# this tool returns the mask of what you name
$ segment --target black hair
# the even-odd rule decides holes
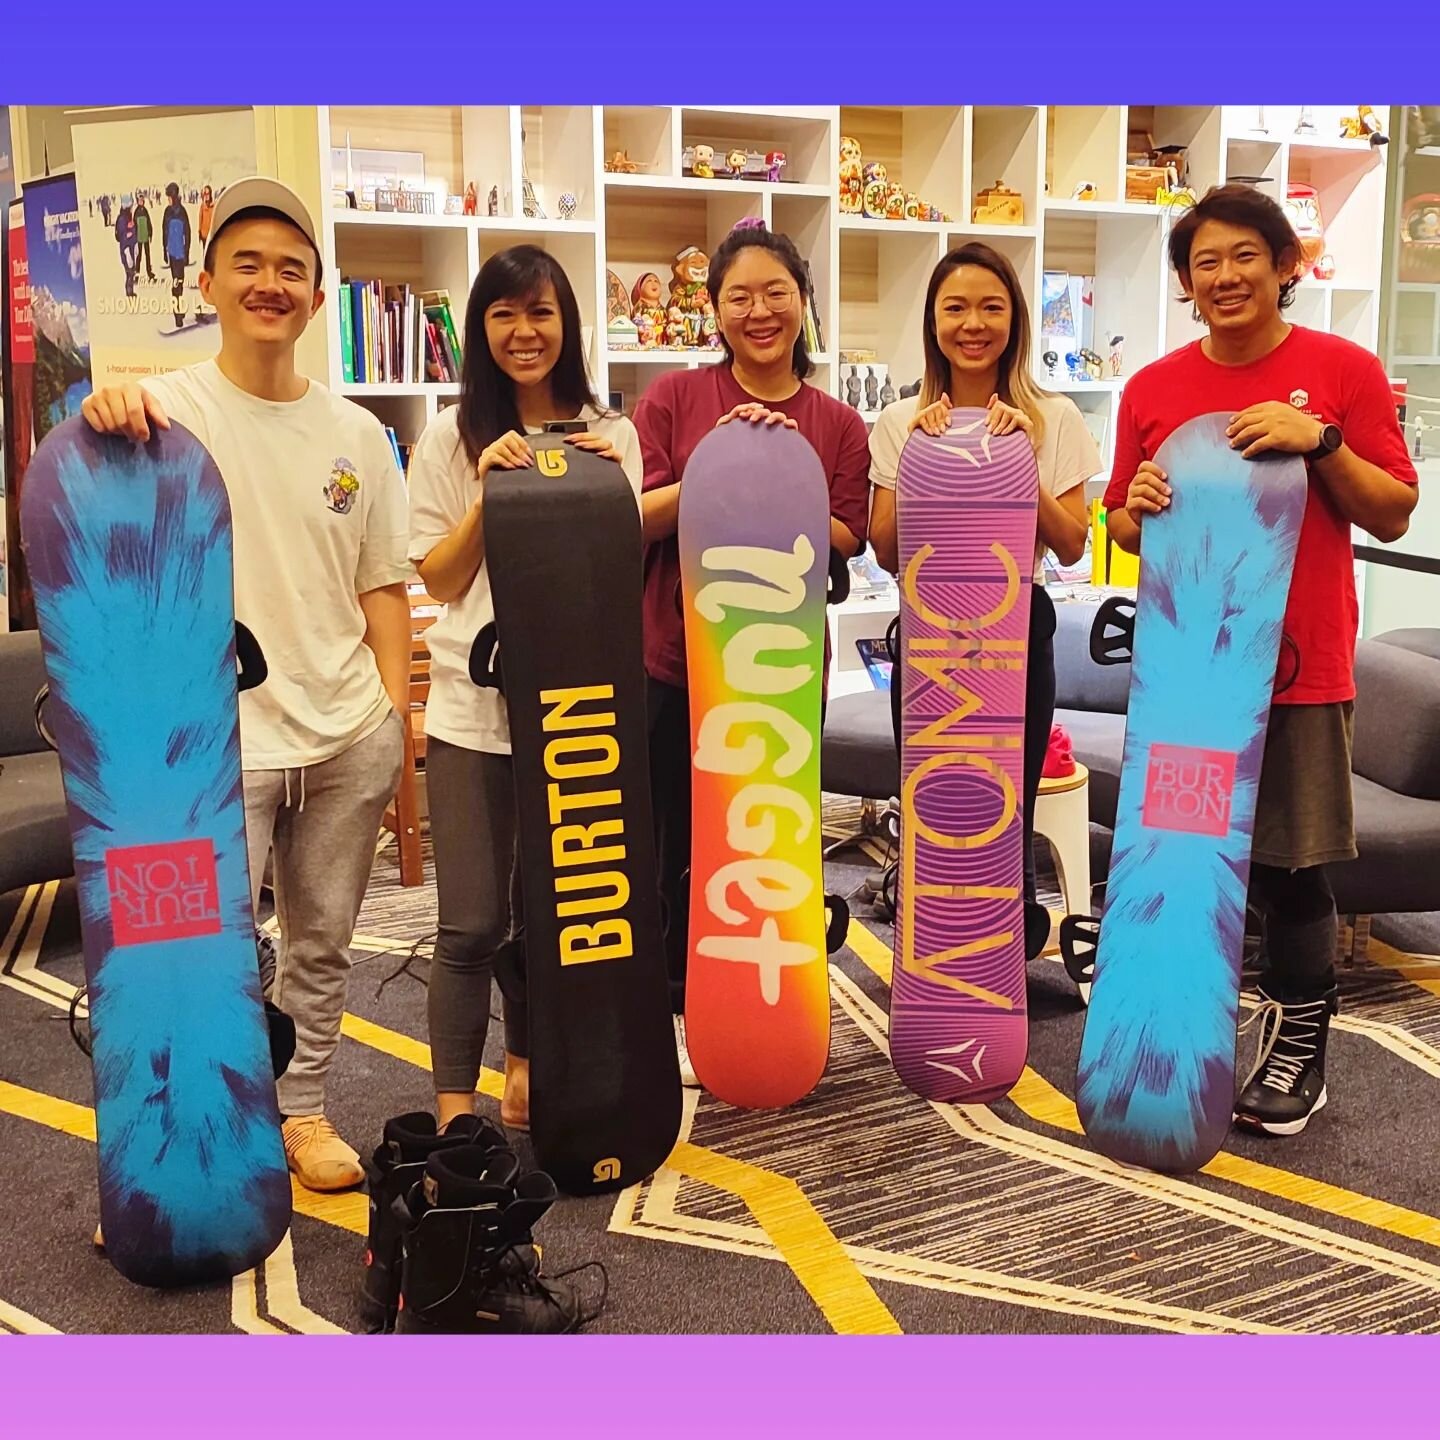
[[[1168,242],[1170,263],[1178,275],[1188,276],[1194,236],[1203,223],[1212,220],[1255,231],[1263,237],[1277,271],[1287,250],[1298,261],[1302,248],[1290,221],[1279,202],[1252,186],[1240,182],[1213,187],[1174,224]],[[1292,303],[1299,278],[1298,273],[1282,280],[1279,289],[1279,308],[1283,310]],[[1189,304],[1188,296],[1181,299]]]
[[[562,348],[550,375],[551,392],[558,408],[574,412],[587,405],[606,415],[594,392],[583,354],[580,313],[574,291],[563,268],[549,253],[535,245],[521,244],[493,254],[481,268],[470,293],[466,310],[461,386],[457,415],[460,438],[472,463],[485,448],[510,430],[524,433],[513,381],[493,359],[485,332],[485,314],[498,301],[531,302],[549,282],[553,287],[562,322]]]
[[[314,254],[315,271],[313,289],[319,292],[323,278],[323,262],[318,249],[287,214],[271,207],[253,206],[240,210],[226,219],[225,223],[208,237],[202,263],[205,271],[213,276],[216,245],[221,234],[239,220],[269,219],[279,221],[294,229],[304,238]]]
[[[754,247],[766,250],[784,266],[796,283],[803,322],[792,352],[792,371],[798,380],[806,380],[816,370],[805,343],[803,316],[810,294],[810,282],[808,270],[797,248],[787,235],[770,231],[761,224],[743,225],[733,228],[709,261],[707,287],[718,312],[720,292],[727,272],[743,250]],[[721,331],[720,339],[729,360],[734,363],[734,351]]]

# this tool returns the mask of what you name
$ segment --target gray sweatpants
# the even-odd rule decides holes
[[[258,900],[268,852],[273,848],[276,909],[281,935],[275,978],[268,998],[296,1023],[296,1049],[289,1067],[277,1086],[280,1113],[287,1117],[322,1113],[326,1076],[340,1037],[351,962],[349,946],[371,872],[381,820],[398,784],[403,757],[403,721],[393,711],[376,731],[329,761],[291,770],[246,770],[243,779],[252,898]]]

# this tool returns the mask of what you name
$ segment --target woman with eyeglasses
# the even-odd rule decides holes
[[[831,497],[830,546],[848,560],[863,546],[867,522],[870,460],[865,425],[854,411],[806,381],[814,370],[801,331],[810,288],[806,268],[792,241],[754,222],[741,224],[721,244],[710,261],[708,283],[726,361],[663,375],[648,388],[634,413],[644,464],[643,524],[645,541],[644,642],[648,682],[651,778],[669,973],[682,1078],[690,1086],[697,1084],[686,1050],[683,1015],[688,938],[691,791],[690,727],[684,625],[676,599],[680,568],[677,534],[679,495],[686,465],[697,444],[720,423],[784,425],[798,430],[816,451],[827,477]]]
[[[945,433],[951,408],[986,409],[991,433],[1024,432],[1035,449],[1040,479],[1037,536],[1030,617],[1024,734],[1024,888],[1027,916],[1027,954],[1038,953],[1048,935],[1049,916],[1037,905],[1033,856],[1033,814],[1053,720],[1056,690],[1053,641],[1056,623],[1055,609],[1044,589],[1043,555],[1051,549],[1063,565],[1075,564],[1083,555],[1087,532],[1084,483],[1104,470],[1097,447],[1076,405],[1069,398],[1040,390],[1030,372],[1030,316],[1015,270],[1007,258],[986,244],[975,241],[952,250],[938,263],[928,283],[923,322],[925,372],[919,394],[884,409],[870,437],[874,491],[869,537],[879,563],[895,575],[899,564],[895,490],[901,452],[910,433],[919,427],[932,436]],[[891,688],[898,737],[899,672]]]

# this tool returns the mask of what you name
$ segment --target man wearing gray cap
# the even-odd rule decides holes
[[[222,344],[216,358],[154,378],[95,391],[82,410],[93,428],[142,440],[173,418],[194,432],[214,457],[230,496],[234,540],[236,616],[256,637],[269,665],[266,682],[239,697],[250,873],[256,897],[272,846],[277,914],[282,938],[270,999],[296,1022],[296,1053],[277,1085],[287,1159],[302,1184],[316,1190],[349,1189],[364,1178],[358,1157],[324,1115],[325,1079],[338,1044],[348,985],[349,944],[369,876],[379,824],[400,775],[410,656],[406,495],[388,440],[374,416],[295,371],[295,345],[323,301],[321,260],[313,223],[298,195],[272,178],[250,177],[227,187],[216,203],[199,284],[218,317]]]

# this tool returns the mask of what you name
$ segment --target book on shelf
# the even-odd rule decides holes
[[[447,291],[417,291],[407,284],[387,285],[382,279],[342,279],[338,306],[342,377],[346,383],[375,384],[458,383],[460,376],[460,350]]]

